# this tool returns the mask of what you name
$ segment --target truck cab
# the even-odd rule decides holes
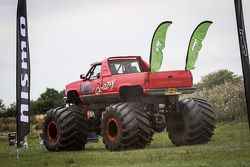
[[[92,64],[90,69],[85,76],[83,73],[81,76],[81,80],[71,83],[66,86],[67,102],[71,103],[74,102],[85,104],[94,103],[117,102],[126,100],[130,97],[140,97],[150,95],[163,95],[172,94],[170,95],[185,93],[189,93],[194,91],[194,88],[192,88],[192,75],[190,71],[183,70],[175,71],[167,71],[151,73],[150,70],[150,66],[139,56],[128,56],[124,57],[111,57],[99,62]]]

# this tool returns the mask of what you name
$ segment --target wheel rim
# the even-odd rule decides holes
[[[47,133],[48,131],[47,135],[49,140],[53,142],[57,142],[58,136],[58,128],[55,122],[53,121],[49,123]]]
[[[112,118],[108,120],[106,131],[107,131],[108,138],[112,141],[116,141],[118,139],[120,131],[119,130],[120,128],[118,123],[116,119]]]

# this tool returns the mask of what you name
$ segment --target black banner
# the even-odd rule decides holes
[[[242,66],[244,80],[245,90],[246,101],[247,107],[248,118],[249,130],[250,128],[250,65],[248,52],[246,35],[244,21],[243,13],[242,2],[241,0],[234,0],[235,5],[236,19],[237,20],[238,36],[240,49]]]
[[[24,141],[24,137],[29,133],[30,129],[29,117],[30,105],[30,57],[29,53],[28,32],[27,19],[26,4],[26,0],[18,0],[17,11],[17,36],[16,43],[17,41],[16,52],[16,95],[17,117],[17,147],[18,147],[23,144],[21,143]]]

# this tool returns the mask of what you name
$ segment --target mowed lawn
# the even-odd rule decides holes
[[[18,162],[16,151],[16,148],[8,146],[7,136],[0,136],[0,167],[14,167],[18,166],[23,167],[35,167],[54,166],[58,167],[97,166],[138,167],[157,167],[194,166],[207,166],[211,167],[218,166],[239,167],[243,166],[248,167],[250,166],[250,135],[247,122],[242,122],[222,123],[218,124],[212,141],[205,145],[185,146],[178,147],[174,146],[168,138],[166,132],[159,133],[154,135],[154,139],[150,146],[145,149],[116,152],[110,152],[106,150],[100,138],[99,143],[91,143],[86,145],[86,149],[84,151],[70,152],[48,152],[44,147],[39,145],[39,140],[37,136],[33,136],[29,138],[29,147],[27,150],[23,149],[19,149],[20,157]]]

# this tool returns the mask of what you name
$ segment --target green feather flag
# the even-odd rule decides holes
[[[156,72],[160,70],[162,62],[163,56],[163,52],[161,51],[165,48],[165,44],[166,34],[169,27],[172,23],[173,22],[167,21],[163,22],[157,27],[157,28],[153,36],[152,42],[151,44],[150,61],[151,72]]]
[[[194,66],[197,60],[200,49],[201,51],[202,46],[202,42],[204,39],[208,30],[208,29],[212,23],[211,21],[205,21],[201,23],[196,27],[196,28],[193,33],[190,40],[188,49],[186,61],[186,65],[185,69],[188,70],[192,70],[196,67]]]

